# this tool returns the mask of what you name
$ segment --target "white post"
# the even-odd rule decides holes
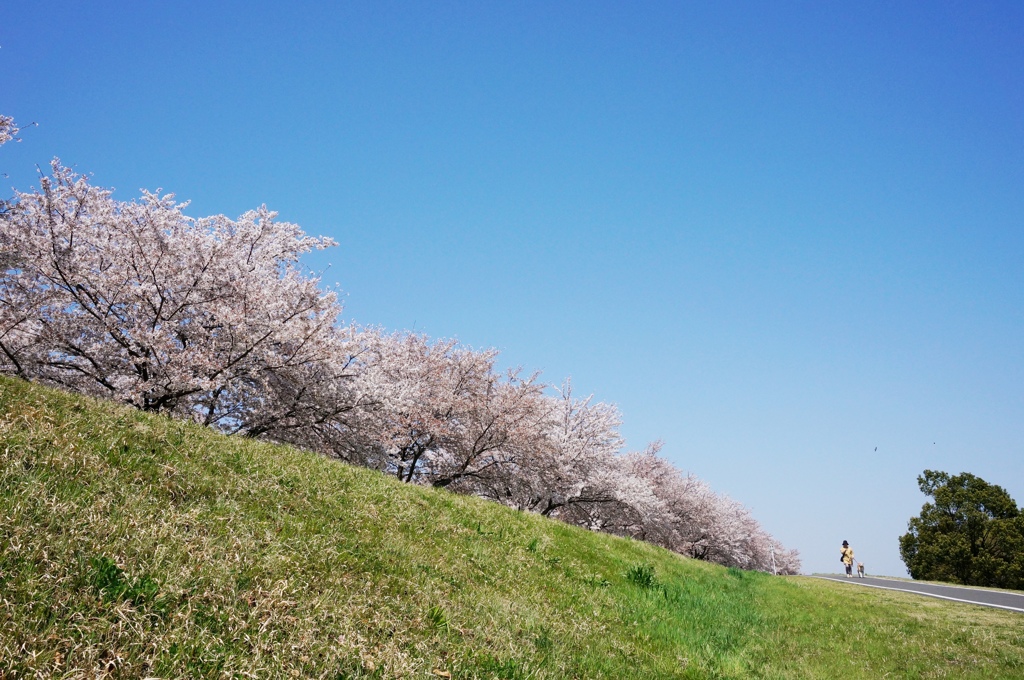
[[[774,545],[770,545],[770,549],[771,559],[772,563],[773,575],[777,575],[777,571],[776,566],[774,550]]]

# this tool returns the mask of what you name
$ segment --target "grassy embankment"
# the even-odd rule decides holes
[[[1024,618],[1018,614],[803,578],[776,578],[688,560],[645,544],[580,530],[467,497],[411,486],[304,452],[221,436],[199,427],[0,378],[0,677],[444,677],[461,678],[1024,677]]]

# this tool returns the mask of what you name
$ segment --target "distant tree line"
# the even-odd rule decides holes
[[[917,479],[920,490],[933,500],[924,505],[920,515],[909,520],[908,532],[899,539],[901,556],[913,578],[956,583],[967,585],[1024,589],[1024,515],[1006,490],[969,473],[955,475],[926,469]]]
[[[221,216],[190,218],[172,196],[144,192],[139,201],[121,202],[56,161],[36,192],[16,193],[0,213],[0,372],[198,422],[229,434],[288,443],[392,475],[405,482],[437,486],[555,518],[574,525],[650,541],[689,556],[743,569],[798,573],[799,557],[764,531],[744,506],[711,490],[706,483],[677,469],[658,454],[658,443],[641,452],[624,453],[616,407],[573,395],[569,380],[554,389],[534,374],[496,370],[496,350],[473,350],[454,341],[341,324],[338,297],[299,265],[302,254],[335,245],[330,239],[309,237],[262,206],[234,220]],[[0,140],[18,133],[11,120],[0,118]]]

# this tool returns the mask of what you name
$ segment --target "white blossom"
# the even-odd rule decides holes
[[[0,146],[8,142],[16,139],[20,129],[15,122],[13,118],[4,115],[0,115]]]

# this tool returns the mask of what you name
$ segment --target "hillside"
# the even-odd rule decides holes
[[[643,543],[589,532],[477,499],[410,485],[303,451],[218,435],[200,427],[3,378],[0,382],[0,677],[145,677],[490,678],[915,677],[1020,677],[1024,672],[1024,626],[1020,615],[881,591],[852,592],[830,583],[735,570],[690,560]]]

